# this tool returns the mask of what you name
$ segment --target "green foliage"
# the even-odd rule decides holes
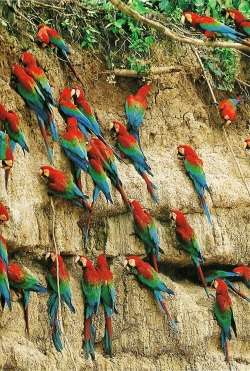
[[[238,65],[238,60],[236,56],[234,51],[230,50],[231,49],[217,48],[214,49],[203,47],[204,54],[201,55],[205,68],[209,71],[213,78],[214,84],[218,89],[232,91],[234,84],[235,75],[237,71]]]

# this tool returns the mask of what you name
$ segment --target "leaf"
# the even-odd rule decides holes
[[[118,19],[114,24],[117,28],[121,28],[126,22],[126,20],[125,20],[121,18],[122,19]]]

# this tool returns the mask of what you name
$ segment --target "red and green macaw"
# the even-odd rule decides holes
[[[139,202],[134,199],[131,203],[132,215],[134,220],[134,224],[135,234],[144,242],[147,254],[151,256],[154,268],[157,273],[158,269],[157,261],[161,261],[160,260],[159,252],[160,253],[164,254],[163,250],[160,248],[158,234],[156,228],[154,219],[149,212],[145,209],[143,209]]]
[[[126,101],[125,106],[126,115],[129,123],[128,125],[128,129],[129,133],[133,135],[136,139],[140,146],[139,133],[139,128],[143,120],[148,104],[146,97],[150,90],[150,86],[147,84],[140,88],[134,96],[133,95],[129,95]]]
[[[228,346],[227,342],[231,339],[231,333],[230,328],[231,326],[237,338],[236,327],[232,307],[232,303],[230,298],[228,294],[228,290],[227,286],[225,282],[219,278],[214,280],[213,284],[216,290],[216,298],[214,304],[214,313],[218,323],[221,329],[221,341],[222,347],[225,357],[231,371],[231,365],[228,350]]]
[[[242,13],[236,10],[227,10],[226,17],[226,18],[230,18],[233,19],[237,30],[238,31],[243,34],[247,37],[249,38],[250,36],[250,20],[246,19]]]
[[[100,139],[96,138],[91,138],[91,139],[88,146],[88,154],[90,158],[93,158],[98,157],[100,160],[102,165],[113,185],[117,188],[121,195],[125,203],[130,207],[130,205],[127,197],[122,186],[122,182],[119,176],[114,154],[112,150],[101,141]]]
[[[73,87],[71,91],[71,95],[74,99],[74,102],[77,107],[88,122],[89,123],[85,125],[87,130],[91,131],[93,133],[107,146],[111,149],[119,161],[121,160],[120,156],[118,155],[104,137],[99,125],[90,107],[86,101],[83,91],[81,90],[77,87]]]
[[[8,306],[9,310],[13,309],[12,308],[11,306],[10,295],[9,285],[8,276],[8,256],[7,245],[6,241],[2,235],[0,235],[0,298],[2,309],[3,311],[6,302]]]
[[[123,154],[129,158],[132,162],[134,166],[137,171],[142,177],[146,183],[149,191],[154,200],[159,204],[159,201],[155,191],[157,188],[149,179],[146,174],[146,172],[152,176],[153,176],[151,169],[147,163],[146,158],[143,153],[135,137],[129,133],[123,124],[117,121],[114,121],[111,129],[114,129],[117,134],[117,146]]]
[[[82,266],[83,274],[81,281],[85,302],[84,305],[84,337],[86,353],[86,357],[89,358],[89,352],[93,360],[95,360],[94,344],[95,336],[95,330],[92,324],[92,318],[93,314],[97,315],[100,302],[101,294],[101,287],[102,283],[98,272],[94,267],[92,263],[86,256],[81,255],[76,258],[75,262]]]
[[[208,191],[210,194],[210,190],[208,186],[203,168],[203,161],[199,158],[195,152],[190,146],[184,145],[179,145],[177,149],[178,153],[178,157],[180,157],[190,178],[193,181],[195,189],[198,195],[200,200],[209,222],[212,226],[212,222],[208,207],[205,199],[204,190]]]
[[[223,101],[218,105],[218,109],[219,109],[220,115],[226,122],[225,121],[225,126],[227,126],[235,119],[237,112],[237,105],[241,102],[245,102],[245,100],[243,96],[237,96],[239,97],[227,99]]]
[[[0,120],[4,125],[4,127],[6,131],[10,138],[10,144],[13,154],[17,143],[20,145],[23,150],[29,152],[29,149],[27,145],[25,140],[24,135],[21,129],[19,119],[15,112],[11,110],[7,111],[4,106],[0,103]]]
[[[55,100],[53,96],[52,90],[48,80],[45,74],[43,69],[37,65],[36,59],[33,56],[33,55],[27,52],[22,52],[21,55],[21,61],[25,67],[25,71],[28,75],[32,77],[38,86],[45,98],[47,103],[56,106],[56,104]],[[55,140],[59,140],[58,139],[58,135],[57,132],[53,134],[57,137],[57,139],[53,138]]]
[[[80,190],[82,191],[81,176],[81,169],[86,173],[89,165],[87,154],[86,143],[87,140],[83,134],[78,128],[76,119],[72,117],[67,117],[67,124],[66,131],[61,134],[61,143],[64,150],[67,155],[71,161],[72,166],[71,169],[74,180]]]
[[[113,356],[113,351],[112,336],[113,332],[112,327],[112,321],[111,319],[112,315],[115,311],[115,293],[113,275],[109,269],[105,254],[100,254],[97,259],[96,267],[96,271],[98,272],[100,278],[101,284],[101,302],[104,308],[105,320],[105,348],[108,352],[111,357]]]
[[[10,171],[13,165],[14,161],[14,156],[12,151],[10,142],[10,138],[8,134],[2,131],[0,131],[0,160],[2,160],[2,169],[5,170],[5,186],[6,190],[7,190]]]
[[[48,178],[49,195],[65,198],[71,200],[75,204],[82,207],[85,207],[87,210],[92,211],[91,206],[86,202],[87,196],[83,194],[73,181],[71,177],[70,177],[65,173],[54,168],[50,166],[42,166],[39,171],[38,175],[43,177]]]
[[[52,163],[53,163],[53,157],[52,152],[49,146],[47,135],[45,128],[45,122],[49,123],[51,128],[55,125],[54,120],[53,112],[46,102],[44,95],[43,95],[32,77],[31,77],[18,65],[12,65],[12,74],[16,77],[17,81],[17,90],[22,97],[30,108],[34,111],[37,116],[39,125],[43,138],[46,148],[47,152]]]
[[[40,282],[32,273],[28,268],[17,263],[8,263],[8,277],[10,286],[14,288],[23,292],[24,306],[25,314],[26,330],[28,335],[30,335],[29,326],[28,308],[30,296],[31,291],[43,293],[47,293],[47,290]]]
[[[201,281],[207,295],[209,297],[207,288],[207,284],[205,281],[203,273],[200,265],[200,261],[204,264],[204,259],[194,231],[189,224],[185,217],[183,213],[177,210],[172,210],[170,214],[171,220],[173,220],[175,224],[175,231],[177,239],[183,249],[188,252],[192,260],[196,267]]]
[[[243,281],[248,288],[250,288],[250,268],[246,266],[241,266],[234,268],[232,271],[235,273],[239,274],[243,277]]]
[[[245,150],[248,151],[250,150],[250,138],[249,138],[245,139],[245,140],[243,145]]]
[[[0,226],[2,225],[9,220],[9,217],[8,212],[6,208],[3,204],[4,203],[0,202]]]
[[[183,25],[187,21],[192,27],[204,34],[207,38],[211,38],[212,40],[216,40],[216,32],[227,38],[245,45],[250,47],[250,43],[248,41],[244,40],[246,36],[242,33],[237,31],[234,29],[211,17],[207,16],[200,16],[192,12],[183,12],[181,19]]]
[[[242,275],[241,274],[236,272],[233,270],[233,272],[227,272],[220,270],[216,270],[212,272],[212,273],[205,277],[205,281],[207,282],[211,282],[215,280],[213,279],[219,278],[223,280],[226,284],[233,292],[247,301],[250,302],[250,298],[248,297],[233,285],[233,284],[228,278],[232,277],[237,278],[242,278]]]
[[[75,313],[75,309],[71,302],[70,279],[68,271],[60,254],[57,254],[56,251],[50,250],[46,255],[46,259],[50,259],[51,265],[50,273],[48,275],[48,280],[50,285],[53,290],[53,293],[50,297],[48,301],[48,312],[50,316],[50,324],[52,328],[52,336],[53,342],[57,351],[62,351],[63,347],[60,337],[61,331],[58,321],[58,314],[59,300],[58,295],[57,274],[58,269],[60,299],[66,303],[72,313]]]
[[[38,26],[38,30],[37,37],[38,41],[42,43],[42,47],[44,48],[47,46],[51,48],[55,47],[60,50],[66,59],[68,64],[75,76],[82,85],[84,86],[84,85],[80,77],[76,71],[68,55],[69,54],[69,50],[65,42],[55,29],[47,26],[43,24],[39,24]]]
[[[168,317],[169,321],[176,332],[178,333],[179,331],[163,299],[162,292],[168,293],[170,295],[174,295],[173,290],[169,289],[159,275],[150,264],[144,262],[143,260],[136,256],[128,256],[124,262],[124,267],[136,269],[138,278],[141,282],[150,288],[153,292],[162,311],[165,312]]]

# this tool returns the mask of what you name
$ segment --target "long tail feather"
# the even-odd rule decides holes
[[[46,133],[44,124],[42,120],[38,117],[37,116],[38,120],[38,121],[41,133],[43,137],[44,143],[49,157],[52,163],[53,165],[54,163],[54,161],[52,152],[49,146],[47,134]]]
[[[94,210],[94,202],[92,202],[91,207],[92,207],[92,211],[89,213],[86,224],[86,228],[84,240],[84,249],[86,249],[88,239],[89,235],[90,224],[91,222],[91,218],[93,214]]]
[[[146,182],[147,186],[148,189],[151,195],[157,203],[159,206],[159,200],[154,190],[155,189],[157,189],[157,187],[150,181],[145,172],[140,172],[141,175],[145,182]]]
[[[113,356],[113,352],[112,337],[112,322],[111,317],[109,317],[105,312],[105,345],[106,351],[108,351],[111,358]]]
[[[212,225],[213,224],[211,218],[209,210],[207,205],[205,201],[205,197],[204,196],[199,194],[199,197],[202,205],[207,217],[209,222]]]
[[[97,135],[98,139],[99,139],[107,146],[111,149],[115,156],[120,162],[124,162],[125,163],[120,156],[113,148],[105,139],[102,135]]]
[[[151,255],[153,266],[154,268],[157,273],[159,272],[158,268],[157,259],[155,254],[152,250]]]
[[[9,168],[5,170],[5,188],[7,192],[8,184],[8,183],[10,172],[11,169]]]
[[[132,213],[132,209],[130,205],[129,199],[128,199],[126,194],[122,186],[123,185],[117,184],[116,187],[117,189],[120,193],[123,200],[130,210],[131,214]]]
[[[208,298],[209,296],[209,294],[206,285],[207,287],[207,283],[205,281],[203,273],[201,268],[200,265],[194,264],[196,265],[199,276],[205,291],[207,295]]]
[[[243,293],[238,289],[228,280],[224,278],[224,280],[231,290],[237,294],[241,297],[249,302],[250,302],[250,298]]]
[[[52,137],[54,141],[58,141],[59,139],[58,133],[57,130],[56,124],[53,112],[50,110],[52,109],[48,110],[48,114],[49,120],[50,128],[52,135]]]
[[[179,331],[177,327],[177,326],[173,320],[169,311],[167,307],[166,306],[165,302],[163,300],[160,302],[163,309],[168,317],[170,323],[176,332],[179,333]]]
[[[88,359],[89,355],[89,350],[93,360],[95,360],[95,356],[94,347],[92,340],[93,340],[92,335],[93,331],[92,320],[92,316],[90,316],[86,319],[85,317],[84,324],[84,338],[85,344],[86,356]]]
[[[77,79],[81,84],[84,88],[85,86],[79,75],[76,71],[66,52],[62,51],[64,55],[67,60],[69,66]]]

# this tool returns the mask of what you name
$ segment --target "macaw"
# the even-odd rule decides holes
[[[238,31],[243,34],[247,36],[249,39],[250,35],[250,20],[246,19],[242,13],[236,10],[228,10],[227,9],[226,18],[230,18],[233,19],[237,30]]]
[[[65,173],[61,171],[57,170],[50,166],[42,166],[39,171],[38,175],[48,178],[49,195],[53,195],[53,196],[65,198],[71,200],[75,204],[82,207],[85,207],[87,210],[92,211],[91,206],[85,200],[89,197],[82,193],[73,181],[71,177],[70,177]]]
[[[49,146],[48,140],[45,128],[45,122],[49,122],[52,133],[53,131],[52,127],[55,125],[54,119],[53,112],[46,102],[44,95],[43,95],[35,82],[20,66],[16,64],[12,66],[12,74],[16,77],[17,81],[17,90],[22,97],[30,108],[34,111],[37,116],[39,125],[43,138],[46,148],[48,154],[52,163],[53,163],[53,157],[52,152]]]
[[[216,270],[204,278],[206,282],[211,282],[215,280],[213,279],[219,278],[223,280],[232,291],[236,294],[249,302],[250,302],[250,298],[248,297],[233,285],[231,281],[229,281],[228,277],[241,278],[242,276],[242,274],[235,272],[227,272],[220,270]]]
[[[250,288],[250,268],[246,266],[241,266],[237,267],[232,270],[234,273],[238,273],[239,274],[243,277],[243,281],[248,288]]]
[[[105,320],[105,348],[108,352],[111,357],[113,356],[113,352],[112,335],[113,332],[112,327],[112,323],[111,319],[112,315],[115,311],[115,293],[113,275],[109,269],[105,254],[100,254],[97,259],[96,267],[96,271],[98,272],[100,278],[101,284],[101,302],[104,308]]]
[[[112,130],[114,129],[117,134],[117,146],[123,154],[129,158],[133,163],[134,166],[137,171],[142,177],[146,183],[149,191],[154,200],[159,204],[158,198],[154,190],[158,188],[148,179],[146,172],[152,176],[153,176],[151,169],[147,163],[146,158],[143,153],[135,137],[129,133],[123,124],[117,121],[114,121],[111,128]]]
[[[74,99],[74,102],[77,107],[88,122],[88,125],[85,125],[87,129],[88,130],[89,130],[93,133],[107,146],[111,149],[119,161],[121,161],[120,157],[106,140],[104,137],[102,132],[101,132],[99,124],[94,116],[90,107],[86,101],[84,94],[78,87],[73,87],[71,91],[71,97],[75,98]]]
[[[12,308],[11,306],[10,295],[9,285],[8,276],[8,256],[7,245],[6,241],[2,235],[0,235],[0,298],[2,309],[3,311],[6,302],[8,306],[9,310],[13,309]]]
[[[81,177],[81,169],[86,173],[89,165],[87,154],[86,143],[87,140],[83,134],[78,128],[76,119],[72,117],[67,117],[67,124],[66,131],[61,134],[61,143],[64,150],[67,155],[71,161],[72,166],[71,168],[73,177],[75,182],[80,190],[82,191]]]
[[[231,340],[231,335],[230,328],[231,326],[237,338],[236,326],[233,313],[231,300],[228,294],[228,290],[227,286],[225,282],[219,278],[214,280],[213,284],[216,290],[216,298],[214,304],[214,313],[218,323],[221,329],[221,342],[223,351],[230,370],[231,370],[231,365],[229,356],[228,349],[227,341]]]
[[[25,72],[34,79],[40,90],[44,96],[47,103],[56,106],[56,104],[55,100],[53,96],[52,90],[48,80],[43,69],[41,67],[37,66],[37,63],[33,55],[27,52],[22,52],[21,55],[21,61],[25,67]],[[52,138],[55,140],[58,140],[58,138],[56,139]],[[55,135],[57,135],[58,136],[56,131]]]
[[[1,131],[0,132],[0,160],[2,160],[2,167],[5,171],[5,186],[6,190],[7,190],[10,171],[13,165],[14,161],[14,156],[12,151],[10,142],[10,138],[8,134]]]
[[[161,292],[165,292],[170,295],[174,295],[173,290],[169,289],[159,275],[150,264],[147,263],[138,257],[134,256],[128,256],[124,262],[124,267],[135,269],[137,272],[138,279],[152,290],[162,311],[165,312],[168,317],[169,321],[176,332],[178,333],[179,331],[175,323],[172,318],[170,313],[165,303]]]
[[[163,250],[160,248],[158,234],[156,228],[154,219],[149,212],[145,209],[143,209],[139,202],[134,199],[131,203],[132,215],[134,220],[134,224],[135,234],[144,242],[147,254],[150,254],[151,258],[152,258],[153,266],[156,272],[158,272],[158,268],[157,261],[160,261],[159,253],[164,254]]]
[[[43,24],[39,24],[38,27],[37,39],[42,43],[42,47],[45,48],[47,45],[51,48],[57,47],[55,48],[59,49],[66,59],[68,64],[75,76],[82,85],[84,86],[84,84],[81,79],[71,61],[68,55],[69,54],[69,50],[65,42],[55,29],[54,29]]]
[[[2,225],[9,220],[9,217],[8,212],[6,208],[3,204],[3,203],[0,202],[0,226]]]
[[[188,252],[192,260],[196,267],[201,281],[207,295],[209,297],[207,289],[207,284],[205,281],[203,273],[200,265],[200,261],[204,262],[204,258],[202,254],[194,231],[189,224],[185,217],[183,213],[177,210],[172,210],[170,214],[171,220],[173,220],[175,224],[175,231],[177,239],[183,249]]]
[[[140,88],[134,96],[133,95],[129,95],[126,101],[125,106],[125,110],[127,118],[129,123],[128,125],[128,129],[129,133],[133,135],[136,139],[139,145],[140,145],[139,134],[139,128],[143,120],[148,104],[146,97],[150,90],[150,86],[147,84]]]
[[[192,12],[183,12],[181,19],[181,22],[184,24],[186,20],[192,27],[198,30],[202,33],[208,38],[215,40],[216,38],[216,33],[220,33],[223,36],[247,46],[250,46],[250,43],[243,38],[247,37],[242,33],[241,33],[211,17],[207,16],[200,16]]]
[[[26,330],[28,335],[30,335],[29,328],[28,305],[29,305],[30,293],[31,291],[43,293],[47,293],[47,290],[32,273],[28,268],[17,263],[8,263],[8,277],[10,286],[16,289],[23,291],[24,305],[25,314]]]
[[[46,260],[50,259],[51,263],[51,267],[50,272],[48,276],[48,280],[52,289],[53,289],[53,293],[48,301],[48,312],[50,316],[50,324],[52,328],[52,336],[53,342],[57,351],[62,351],[63,347],[60,337],[61,331],[58,321],[58,313],[59,301],[58,294],[57,273],[58,270],[59,283],[60,299],[66,303],[72,313],[75,313],[75,309],[71,302],[70,279],[68,271],[60,254],[57,254],[56,251],[50,250],[46,255]]]
[[[208,207],[205,199],[204,190],[208,191],[210,194],[210,190],[208,186],[203,168],[203,163],[201,159],[200,159],[192,148],[186,145],[179,145],[177,149],[178,157],[182,160],[186,170],[193,183],[200,200],[209,222],[212,226],[212,222]]]
[[[130,204],[122,186],[122,182],[119,176],[114,154],[112,150],[101,141],[100,139],[96,138],[91,138],[88,145],[88,155],[91,159],[92,158],[98,157],[100,160],[102,165],[113,185],[117,188],[121,195],[124,201],[129,207],[130,209]]]
[[[86,357],[88,358],[90,353],[93,360],[95,360],[94,344],[95,334],[95,330],[92,324],[92,318],[93,314],[98,315],[98,310],[100,302],[101,294],[101,287],[102,283],[99,274],[95,268],[92,263],[86,256],[81,255],[76,258],[75,262],[82,266],[83,274],[81,281],[85,302],[84,307],[84,337],[86,353]]]
[[[5,129],[10,138],[10,144],[12,152],[14,153],[15,147],[17,143],[20,145],[23,150],[29,152],[29,149],[27,145],[23,134],[20,126],[19,119],[15,112],[11,110],[7,111],[4,106],[0,103],[0,121],[2,121]]]
[[[240,96],[237,96],[239,97],[227,99],[223,101],[218,105],[218,109],[219,109],[220,115],[226,122],[225,121],[225,126],[227,126],[235,119],[237,111],[237,105],[241,102],[245,102],[245,101],[244,97]]]
[[[250,138],[246,138],[248,139],[245,139],[243,146],[246,151],[249,151],[250,149]]]

